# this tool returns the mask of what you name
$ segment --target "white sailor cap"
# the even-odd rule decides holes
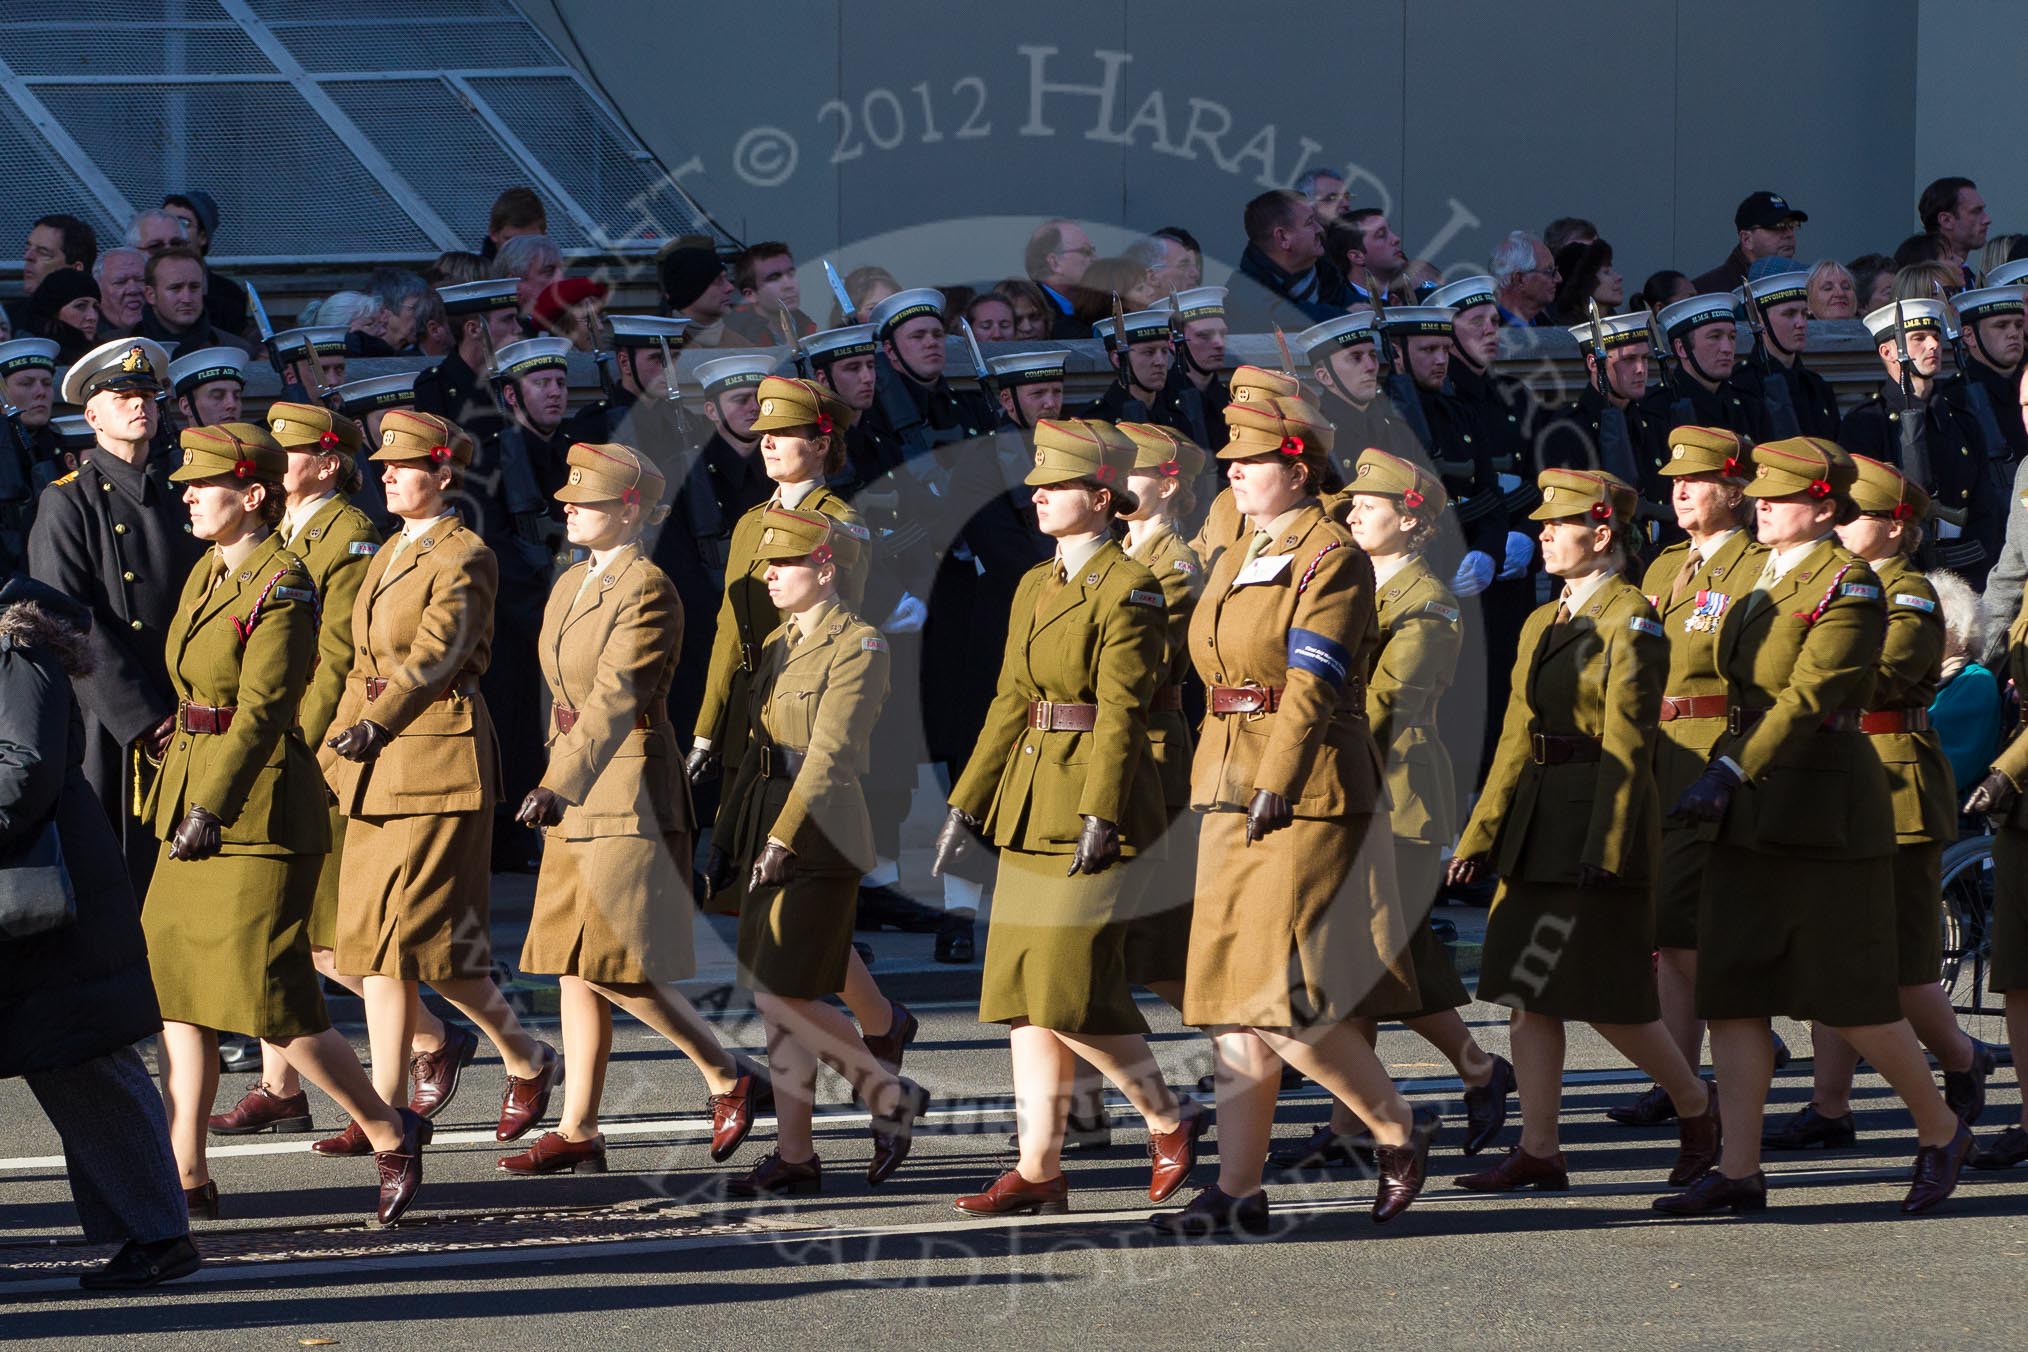
[[[371,412],[400,407],[411,407],[414,402],[414,386],[418,372],[409,371],[370,377],[341,384],[330,393],[338,400],[339,412],[358,419]]]
[[[516,307],[519,281],[513,278],[479,280],[440,287],[437,291],[448,316],[460,316]]]
[[[61,449],[74,451],[88,448],[96,444],[96,433],[87,418],[81,414],[51,416],[49,426]]]
[[[1226,311],[1227,288],[1218,286],[1200,286],[1179,291],[1174,294],[1177,310],[1181,318],[1186,322],[1200,318],[1223,317]]]
[[[1673,339],[1684,336],[1697,328],[1718,322],[1737,323],[1737,312],[1733,297],[1727,293],[1714,292],[1694,295],[1662,307],[1658,314],[1658,319],[1667,337]]]
[[[1894,341],[1898,304],[1903,332],[1910,333],[1925,329],[1944,330],[1944,303],[1936,299],[1910,299],[1882,306],[1865,316],[1864,323],[1878,344]]]
[[[516,380],[540,370],[550,369],[561,370],[567,369],[569,353],[574,349],[569,339],[553,336],[541,336],[505,344],[496,352],[496,367],[503,379]]]
[[[2024,313],[2024,297],[2028,297],[2028,289],[2021,284],[1991,285],[1977,289],[1960,292],[1950,299],[1962,323],[1972,323],[2001,315],[2018,315]]]
[[[704,362],[697,366],[695,374],[706,394],[714,394],[725,389],[743,386],[757,386],[776,371],[777,361],[771,354],[727,356]]]
[[[1380,325],[1389,335],[1399,337],[1426,336],[1449,336],[1453,333],[1456,310],[1450,306],[1423,305],[1389,307]]]
[[[1734,301],[1742,306],[1749,292],[1760,308],[1796,301],[1807,301],[1809,272],[1805,270],[1792,270],[1787,272],[1765,274],[1747,281],[1742,287],[1734,289],[1731,294]]]
[[[2018,284],[2028,282],[2028,259],[2021,259],[1997,266],[1988,273],[1984,279],[1986,287]]]
[[[926,315],[941,318],[945,303],[944,294],[932,288],[915,288],[897,292],[878,303],[871,312],[870,323],[878,338],[885,339],[901,324]]]
[[[36,337],[24,337],[0,343],[0,378],[33,367],[54,372],[60,348],[56,340]]]
[[[91,349],[69,367],[61,382],[61,402],[80,406],[99,391],[110,389],[136,390],[151,395],[160,395],[170,359],[162,345],[146,337],[120,338]]]
[[[608,315],[613,344],[616,349],[658,349],[665,340],[673,352],[681,346],[692,323],[689,318],[630,314]]]
[[[168,369],[169,386],[174,394],[183,395],[213,381],[228,379],[245,385],[245,369],[250,357],[241,349],[225,346],[215,346],[196,350],[172,359]]]
[[[1061,383],[1064,379],[1069,353],[1066,349],[1012,354],[988,358],[987,365],[991,374],[1002,388],[1048,383]]]
[[[1148,309],[1124,313],[1121,318],[1129,345],[1167,339],[1171,336],[1168,310]],[[1107,318],[1094,322],[1092,333],[1103,340],[1109,350],[1117,346],[1113,319]]]
[[[869,324],[858,324],[818,331],[802,340],[803,350],[812,363],[819,368],[827,367],[840,360],[857,356],[873,354],[877,348],[873,326]]]
[[[1454,281],[1435,288],[1425,298],[1427,305],[1449,307],[1458,312],[1478,306],[1496,303],[1496,286],[1493,276],[1481,274]]]
[[[1599,328],[1599,337],[1608,353],[1635,344],[1648,345],[1650,336],[1650,314],[1644,309],[1618,315],[1601,317]],[[1593,337],[1590,323],[1585,323],[1569,327],[1568,331],[1577,341],[1582,351],[1593,352]]]
[[[344,326],[308,326],[276,331],[267,341],[270,350],[279,357],[287,358],[289,354],[307,346],[319,356],[336,355],[346,352],[348,331]]]
[[[1343,348],[1372,343],[1377,339],[1376,316],[1372,310],[1361,310],[1319,323],[1296,334],[1293,343],[1298,353],[1311,364],[1321,364],[1331,353]]]

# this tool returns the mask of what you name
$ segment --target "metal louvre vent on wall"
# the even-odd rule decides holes
[[[13,0],[0,0],[0,168],[17,230],[42,213],[68,212],[92,223],[104,246],[119,241],[132,217],[176,190],[201,189],[217,200],[221,221],[210,254],[216,263],[339,263],[428,259],[445,250],[474,248],[484,237],[492,199],[507,185],[530,185],[547,205],[549,234],[568,254],[651,252],[669,237],[704,228],[656,161],[511,0]]]

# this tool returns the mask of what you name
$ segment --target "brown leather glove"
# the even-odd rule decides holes
[[[1485,859],[1483,855],[1467,856],[1454,855],[1448,863],[1446,869],[1447,884],[1461,886],[1474,884],[1479,881],[1484,868]]]
[[[539,785],[528,792],[516,813],[515,820],[520,825],[533,828],[549,827],[559,824],[566,809],[570,804],[554,791]]]
[[[1974,786],[1964,803],[1963,812],[1969,815],[1998,815],[2007,811],[2019,795],[2019,790],[2005,774],[1997,770],[1992,770]]]
[[[725,852],[715,844],[708,851],[704,875],[706,885],[704,895],[707,899],[731,888],[735,879],[732,862]]]
[[[363,763],[373,760],[384,746],[392,740],[392,735],[382,726],[369,720],[361,720],[328,739],[326,745],[342,758],[358,763]]]
[[[1290,825],[1293,819],[1289,803],[1283,796],[1261,788],[1256,792],[1248,807],[1246,817],[1246,844],[1250,845],[1277,830]]]
[[[177,729],[177,716],[172,713],[147,733],[143,734],[140,741],[143,752],[150,761],[158,763],[162,760]]]
[[[191,805],[169,841],[171,858],[183,861],[201,860],[219,854],[222,842],[222,822],[217,816],[201,806]]]
[[[749,876],[749,890],[756,891],[764,887],[779,887],[787,881],[793,869],[794,854],[779,842],[768,840],[755,862]]]
[[[720,756],[709,748],[693,747],[685,758],[684,767],[686,775],[693,786],[702,784],[717,774],[720,767]]]
[[[1083,815],[1083,827],[1073,853],[1067,876],[1101,873],[1118,861],[1121,855],[1119,832],[1115,824],[1103,818],[1091,815]]]
[[[980,825],[977,819],[959,809],[951,808],[935,842],[932,869],[933,877],[942,878],[950,869],[973,849],[973,839]]]

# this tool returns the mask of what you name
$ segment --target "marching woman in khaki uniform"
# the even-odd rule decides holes
[[[1941,854],[1945,845],[1958,839],[1957,796],[1949,762],[1929,722],[1946,643],[1944,619],[1935,589],[1912,561],[1931,507],[1928,494],[1883,462],[1854,454],[1857,477],[1850,494],[1860,514],[1835,529],[1839,542],[1874,568],[1887,609],[1886,636],[1877,657],[1875,685],[1859,727],[1883,764],[1893,798],[1896,845],[1893,858],[1898,993],[1901,1012],[1944,1071],[1944,1100],[1969,1127],[1984,1109],[1986,1082],[1996,1063],[1990,1051],[1963,1032],[1939,976],[1942,962]],[[1773,1149],[1852,1144],[1856,1136],[1848,1100],[1858,1058],[1851,1046],[1825,1023],[1813,1026],[1813,1100],[1763,1143]]]
[[[205,1120],[217,1087],[217,1033],[230,1031],[271,1040],[299,1073],[331,1095],[354,1119],[380,1166],[379,1223],[392,1224],[412,1202],[421,1180],[420,1148],[430,1140],[429,1122],[381,1100],[345,1038],[331,1029],[310,957],[307,927],[328,838],[321,778],[296,726],[297,710],[316,656],[318,597],[298,559],[283,549],[274,529],[282,517],[286,456],[262,427],[227,422],[182,433],[183,464],[169,477],[182,484],[194,535],[214,546],[190,574],[166,635],[168,668],[178,701],[177,723],[143,809],[164,843],[143,914],[153,977],[163,1014],[163,1073],[172,1140],[192,1214],[217,1218],[219,1193],[205,1161]]]
[[[664,711],[682,641],[683,613],[675,587],[639,546],[643,528],[662,520],[665,482],[653,463],[623,444],[570,445],[568,481],[553,494],[565,507],[566,539],[590,556],[561,574],[548,599],[538,641],[538,658],[552,704],[547,770],[517,810],[517,820],[546,834],[531,923],[520,961],[522,971],[559,976],[564,1050],[571,1068],[558,1129],[539,1136],[532,1149],[498,1162],[507,1173],[604,1172],[607,1151],[598,1120],[616,1005],[667,1038],[699,1068],[710,1092],[714,1159],[727,1158],[751,1128],[754,1099],[736,1061],[673,983],[695,975],[690,887],[695,825],[680,749]]]
[[[319,598],[320,620],[316,664],[300,705],[298,724],[306,746],[320,746],[351,668],[351,617],[360,582],[382,534],[350,500],[361,485],[355,457],[364,444],[358,424],[319,405],[278,402],[268,407],[268,430],[289,458],[282,486],[286,504],[278,533],[284,546],[299,557]],[[299,1078],[274,1043],[264,1043],[261,1078],[229,1112],[211,1117],[209,1130],[217,1135],[306,1132],[313,1128]],[[328,812],[332,845],[323,861],[308,929],[312,960],[320,975],[363,997],[363,980],[336,972],[334,952],[339,874],[345,817],[334,805]],[[446,1027],[417,1000],[416,1091],[409,1106],[433,1119],[448,1102],[449,1092],[433,1093],[436,1066],[444,1062],[453,1091],[460,1065],[476,1048],[476,1037],[460,1029],[451,1055],[445,1055]]]
[[[1248,531],[1245,516],[1235,507],[1230,485],[1220,489],[1209,504],[1196,534],[1189,543],[1200,564],[1201,576],[1207,577],[1223,550],[1235,546],[1243,548]],[[1234,370],[1230,378],[1231,402],[1244,405],[1270,400],[1302,397],[1303,387],[1300,378],[1287,371],[1277,371],[1250,365],[1242,365]]]
[[[783,622],[763,582],[769,561],[756,552],[768,507],[817,512],[847,524],[846,534],[869,539],[854,508],[825,482],[843,468],[854,410],[827,387],[815,381],[771,376],[763,379],[757,393],[759,412],[753,424],[766,474],[777,486],[767,502],[748,510],[736,524],[729,545],[726,586],[709,659],[706,686],[685,768],[694,782],[721,764],[729,775],[739,769],[750,732],[750,690],[763,640]],[[916,1020],[903,1006],[886,998],[855,949],[850,955],[842,997],[860,1023],[862,1032],[892,1070],[916,1034]],[[871,558],[861,558],[841,580],[840,595],[855,610],[862,599]],[[730,841],[732,827],[723,802],[713,839]],[[736,887],[724,893],[729,908],[739,895]]]
[[[753,729],[727,801],[730,855],[743,882],[738,949],[740,973],[766,1023],[778,1129],[776,1149],[728,1191],[740,1198],[821,1192],[823,1171],[810,1134],[819,1061],[839,1071],[872,1113],[873,1154],[865,1177],[876,1186],[889,1178],[909,1152],[914,1121],[927,1109],[928,1093],[882,1064],[826,999],[845,985],[859,882],[872,860],[872,829],[862,788],[872,734],[888,692],[887,642],[842,601],[839,584],[865,561],[858,536],[826,513],[768,508],[753,542],[771,602],[786,618],[766,639],[752,690]]]
[[[1728,704],[1715,656],[1716,633],[1728,605],[1754,582],[1766,553],[1745,529],[1753,509],[1743,490],[1750,471],[1745,440],[1726,428],[1685,425],[1669,432],[1669,457],[1658,473],[1668,477],[1675,522],[1689,537],[1662,550],[1647,569],[1641,586],[1662,625],[1670,654],[1653,753],[1658,800],[1666,809],[1703,771],[1715,742],[1724,731]],[[1704,1027],[1695,1010],[1697,909],[1709,839],[1689,823],[1664,819],[1654,897],[1657,986],[1661,1015],[1686,1063],[1694,1067],[1702,1061]],[[1656,1085],[1628,1102],[1607,1109],[1609,1119],[1630,1126],[1657,1126],[1674,1118],[1675,1109],[1667,1091]]]
[[[1180,1212],[1157,1213],[1152,1222],[1166,1231],[1188,1234],[1266,1228],[1268,1204],[1262,1185],[1282,1060],[1322,1085],[1366,1122],[1375,1139],[1379,1186],[1373,1216],[1383,1222],[1405,1210],[1421,1189],[1429,1138],[1357,1027],[1356,1015],[1409,1012],[1417,1002],[1396,888],[1379,753],[1366,722],[1364,683],[1378,642],[1371,563],[1317,501],[1327,466],[1329,427],[1301,400],[1255,396],[1224,409],[1231,438],[1222,450],[1233,504],[1246,522],[1247,543],[1220,554],[1190,623],[1189,651],[1208,692],[1208,712],[1193,762],[1192,799],[1202,818],[1184,1006],[1184,1020],[1213,1034],[1220,1119],[1219,1176]]]
[[[983,1193],[957,1198],[958,1210],[976,1215],[1067,1211],[1069,1189],[1059,1165],[1075,1059],[1083,1057],[1120,1089],[1149,1125],[1153,1199],[1165,1199],[1188,1177],[1208,1115],[1170,1092],[1146,1043],[1147,1026],[1132,999],[1126,969],[1126,936],[1144,889],[1158,885],[1166,819],[1161,781],[1148,746],[1149,707],[1166,671],[1167,607],[1155,576],[1125,555],[1110,534],[1118,513],[1137,505],[1125,485],[1136,455],[1133,442],[1111,425],[1081,420],[1040,420],[1035,427],[1035,466],[1029,472],[1040,530],[1057,541],[1057,556],[1027,572],[1017,589],[998,688],[979,742],[951,795],[949,816],[938,838],[934,872],[940,876],[984,835],[1001,847],[985,962],[979,1021],[1010,1024],[1020,1159]]]
[[[1420,1006],[1399,1021],[1443,1053],[1460,1074],[1467,1120],[1464,1154],[1476,1154],[1504,1128],[1514,1071],[1506,1059],[1483,1051],[1457,1010],[1471,1000],[1446,950],[1426,920],[1443,878],[1443,851],[1457,838],[1457,816],[1450,758],[1438,739],[1435,713],[1454,672],[1461,646],[1458,600],[1424,561],[1424,552],[1436,538],[1447,497],[1438,478],[1407,460],[1372,447],[1360,452],[1346,496],[1347,530],[1373,563],[1381,648],[1366,687],[1366,716],[1385,761],[1397,877]],[[1358,1122],[1348,1107],[1334,1101],[1331,1120],[1298,1147],[1272,1156],[1281,1168],[1305,1168],[1356,1163],[1350,1142],[1357,1139]],[[1369,1045],[1377,1041],[1378,1023],[1362,1017],[1358,1024]]]
[[[1698,1012],[1707,1020],[1726,1130],[1721,1163],[1683,1193],[1656,1198],[1654,1208],[1677,1216],[1764,1209],[1767,1185],[1759,1166],[1762,1120],[1773,1069],[1768,1019],[1777,1013],[1834,1027],[1886,1079],[1914,1115],[1920,1147],[1903,1210],[1926,1211],[1951,1194],[1973,1137],[1943,1100],[1897,998],[1894,805],[1880,758],[1860,730],[1860,715],[1873,693],[1886,622],[1881,583],[1868,564],[1838,544],[1832,528],[1858,514],[1850,495],[1856,472],[1851,458],[1830,441],[1799,436],[1761,445],[1752,451],[1758,538],[1770,550],[1755,586],[1738,596],[1721,619],[1715,653],[1732,709],[1704,773],[1679,798],[1672,813],[1713,831],[1698,919]]]
[[[1561,599],[1538,609],[1523,626],[1499,748],[1448,871],[1452,881],[1469,883],[1491,870],[1502,877],[1487,923],[1478,998],[1507,1006],[1523,1122],[1521,1143],[1494,1167],[1456,1180],[1469,1191],[1567,1190],[1568,1172],[1557,1141],[1567,1020],[1583,1020],[1670,1094],[1680,1123],[1681,1149],[1668,1181],[1688,1185],[1714,1163],[1719,1145],[1718,1103],[1660,1022],[1653,966],[1653,890],[1660,845],[1660,811],[1652,769],[1653,737],[1669,655],[1659,622],[1643,594],[1625,576],[1640,506],[1636,490],[1608,473],[1551,468],[1538,477],[1543,565],[1564,583]]]
[[[413,1015],[418,986],[425,981],[479,1027],[503,1057],[508,1079],[496,1139],[517,1140],[541,1119],[562,1064],[554,1049],[527,1034],[492,979],[489,926],[492,811],[498,784],[496,738],[476,681],[489,662],[497,566],[491,552],[451,509],[447,498],[475,449],[471,437],[441,416],[396,409],[386,413],[374,461],[382,462],[388,510],[404,523],[397,536],[372,556],[353,609],[354,659],[319,760],[346,822],[336,948],[339,970],[363,977],[375,1085],[388,1102],[401,1102],[416,1031]],[[312,1148],[327,1156],[359,1153],[356,1123]]]

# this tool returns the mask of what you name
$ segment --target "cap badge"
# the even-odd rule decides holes
[[[765,416],[771,416],[774,411],[774,399],[768,399],[761,402],[760,413]]]
[[[1045,450],[1038,448],[1035,454],[1035,464],[1038,466],[1047,466],[1047,454]]]
[[[1547,502],[1555,501],[1557,490],[1555,486],[1549,486],[1542,489],[1543,500]]]
[[[193,463],[194,457],[194,452],[187,449],[184,452],[182,464],[187,465]]]
[[[277,419],[273,421],[271,430],[275,432],[280,432],[286,430],[288,425],[285,419]]]
[[[1373,467],[1370,463],[1358,465],[1355,477],[1367,477],[1371,474]]]
[[[582,470],[579,468],[574,468],[570,471],[568,482],[573,485],[581,484],[582,480]]]
[[[1681,459],[1685,457],[1686,453],[1686,447],[1679,445],[1673,448],[1672,455],[1672,459]]]
[[[396,436],[396,432],[390,429],[383,433],[382,446],[391,446],[395,444]]]
[[[773,529],[769,528],[764,531],[761,542],[764,545],[772,543],[775,533]]]
[[[122,372],[151,375],[154,373],[154,369],[144,349],[135,345],[129,349],[121,364]]]

